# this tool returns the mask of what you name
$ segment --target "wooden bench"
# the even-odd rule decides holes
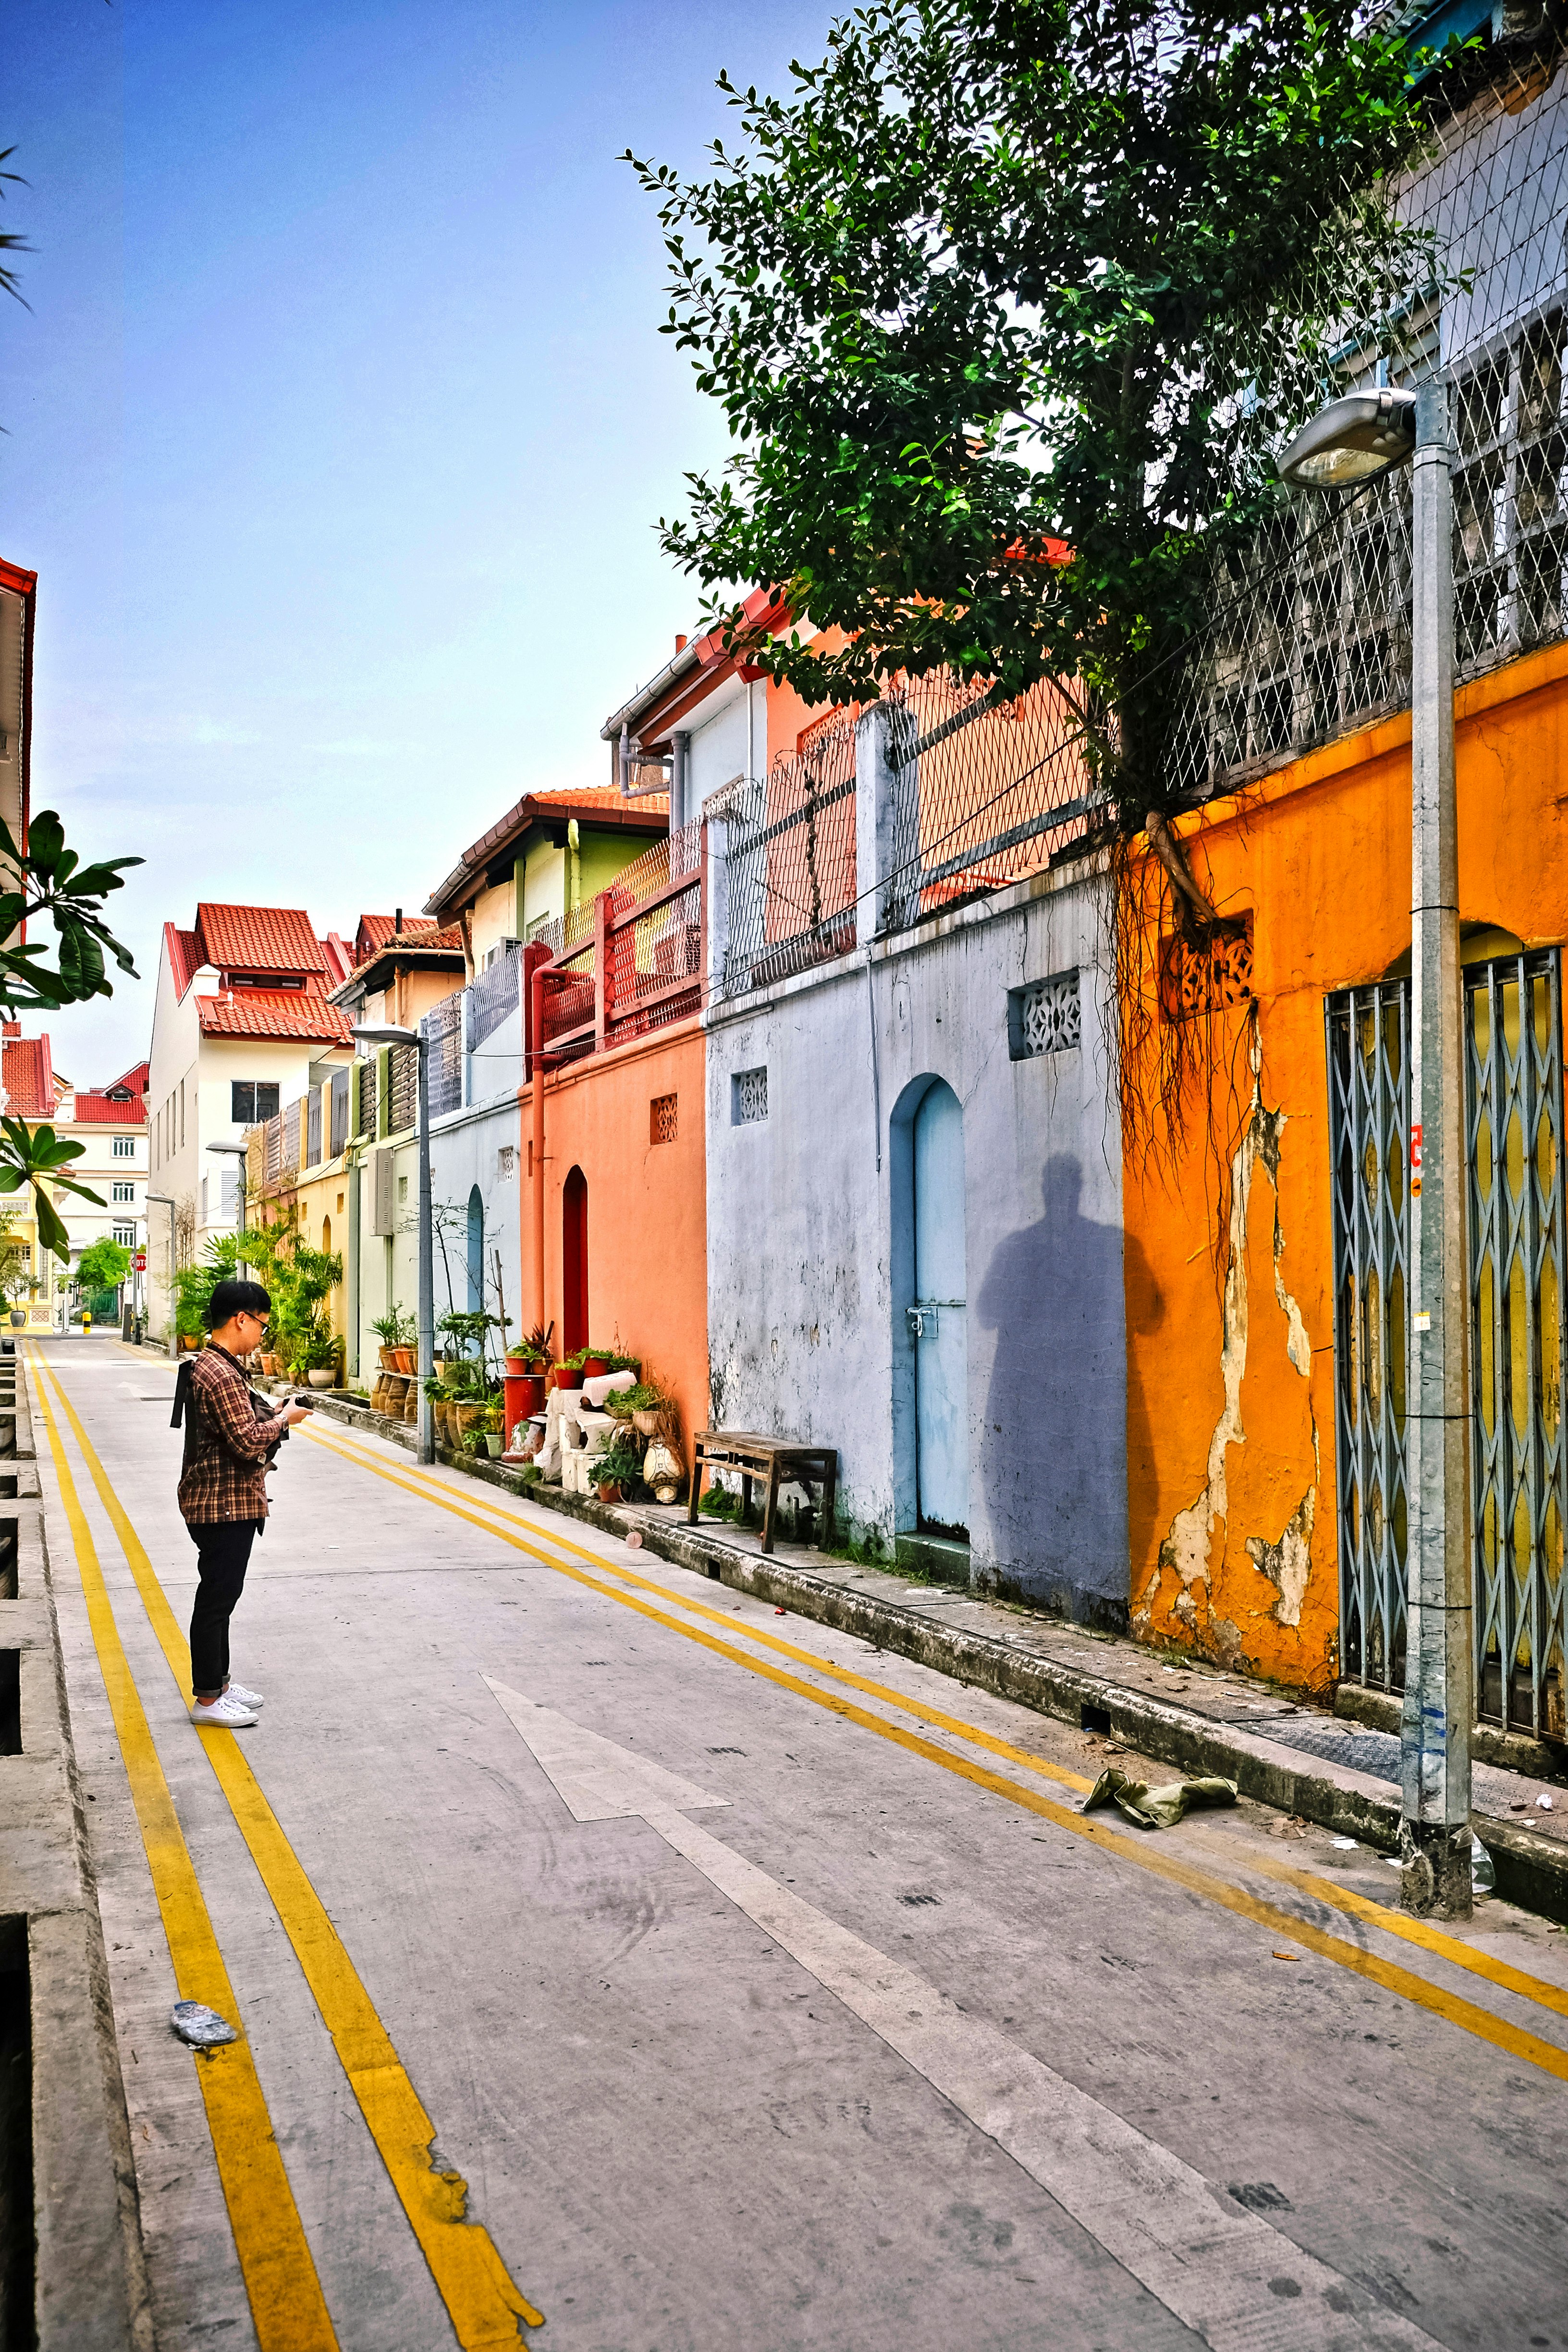
[[[697,1520],[704,1468],[723,1465],[741,1470],[743,1515],[751,1511],[752,1479],[766,1480],[761,1548],[764,1555],[773,1552],[777,1499],[781,1484],[785,1481],[820,1487],[816,1537],[818,1549],[826,1549],[834,1527],[837,1459],[836,1448],[806,1445],[794,1439],[731,1430],[705,1430],[697,1433],[688,1516],[689,1524]]]

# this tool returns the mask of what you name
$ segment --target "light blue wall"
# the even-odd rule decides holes
[[[903,1317],[910,1273],[900,1269],[893,1188],[905,1181],[894,1110],[922,1076],[945,1078],[963,1106],[972,1578],[1096,1620],[1117,1622],[1127,1601],[1126,1387],[1119,1142],[1102,1038],[1103,951],[1094,882],[1043,877],[988,906],[965,909],[875,953],[869,986],[863,954],[708,1015],[708,1196],[710,1346],[714,1423],[786,1433],[840,1449],[842,1512],[888,1539],[914,1518],[906,1411],[895,1421],[895,1392],[908,1402],[914,1349]],[[1080,971],[1081,1043],[1065,1053],[1014,1061],[1008,1052],[1007,991],[1075,967]],[[766,1065],[769,1118],[759,1125],[732,1124],[734,1074]],[[881,1168],[873,1108],[872,1018],[881,1105]]]

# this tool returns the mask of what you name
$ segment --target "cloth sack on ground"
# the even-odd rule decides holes
[[[1152,1830],[1176,1824],[1192,1807],[1231,1805],[1237,1801],[1237,1784],[1232,1780],[1216,1777],[1191,1779],[1152,1787],[1146,1782],[1134,1780],[1112,1766],[1102,1772],[1080,1810],[1086,1814],[1114,1803],[1126,1818],[1141,1828]]]

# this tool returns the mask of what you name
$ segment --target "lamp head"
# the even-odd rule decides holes
[[[367,1045],[394,1046],[416,1045],[419,1037],[415,1030],[395,1024],[354,1024],[352,1029],[352,1034],[357,1042]]]
[[[1390,388],[1347,394],[1329,404],[1302,428],[1278,461],[1279,477],[1290,487],[1316,491],[1358,487],[1409,458],[1415,450],[1416,397],[1413,392]]]

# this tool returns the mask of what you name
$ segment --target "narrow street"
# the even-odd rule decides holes
[[[1568,2345],[1568,1936],[1493,1900],[1454,1934],[1384,1909],[1396,1881],[1382,1858],[1242,1804],[1153,1835],[1077,1809],[1100,1764],[1083,1736],[331,1423],[302,1430],[282,1452],[271,1519],[235,1620],[234,1673],[267,1696],[255,1730],[198,1734],[187,1719],[184,1647],[195,1560],[176,1510],[171,1364],[97,1336],[25,1345],[68,1685],[123,2059],[159,2344],[418,2352],[537,2340],[565,2352],[949,2352],[952,2349]],[[237,2044],[198,2058],[169,2029],[179,1998],[207,2000],[241,2030]]]

